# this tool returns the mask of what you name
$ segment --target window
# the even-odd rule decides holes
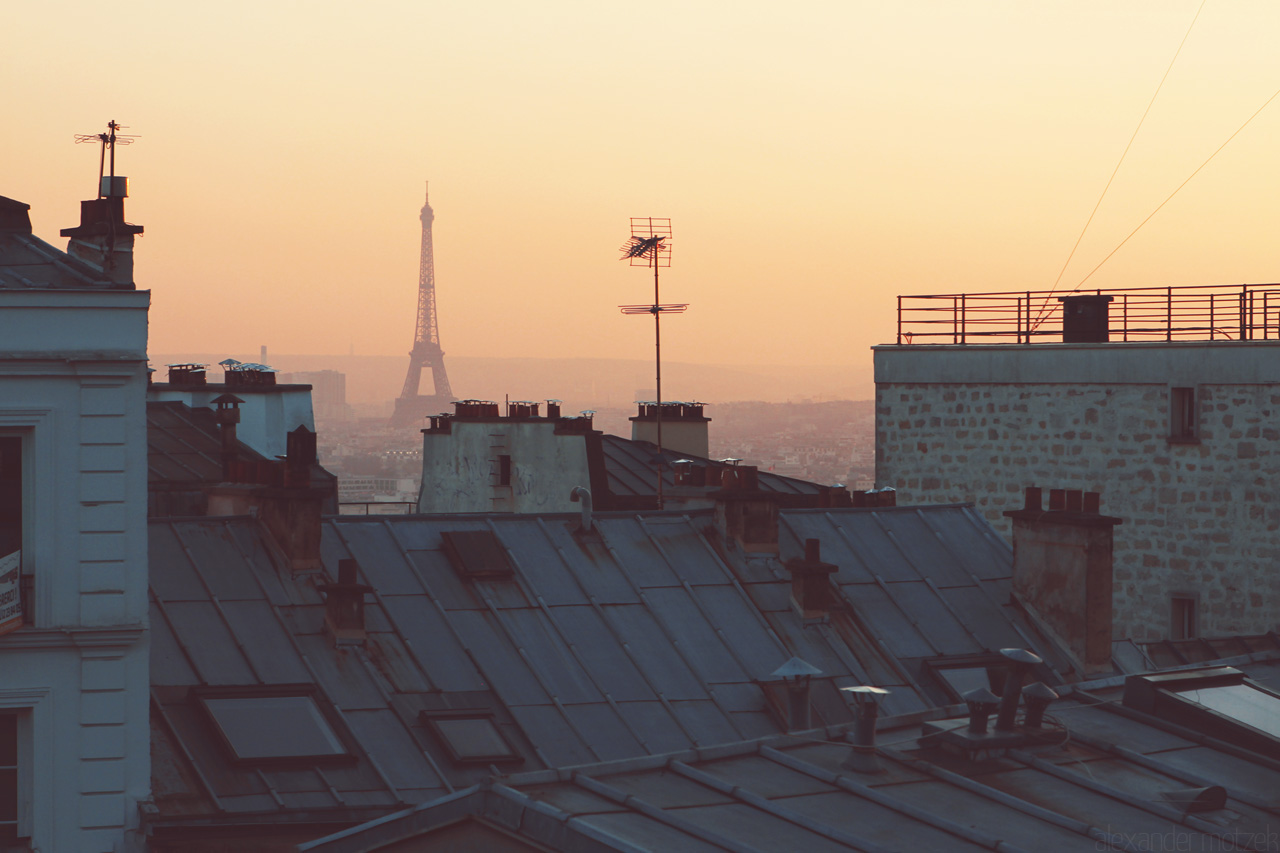
[[[12,708],[0,708],[0,848],[7,849],[9,845],[19,845],[31,836],[31,804],[33,781],[28,773],[33,763],[30,747],[31,734],[29,709]]]
[[[422,711],[419,718],[430,727],[455,762],[484,764],[508,762],[523,762],[523,757],[512,747],[493,720],[491,712],[485,709],[455,709],[444,711]]]
[[[0,634],[16,629],[29,619],[30,577],[22,573],[23,514],[22,438],[15,436],[0,436]]]
[[[18,747],[18,719],[16,714],[11,712],[0,712],[0,844],[16,842],[19,837],[18,816],[19,812]]]
[[[504,486],[509,486],[511,483],[511,474],[512,470],[511,461],[511,456],[506,454],[497,456],[498,466],[498,484]]]
[[[1198,636],[1198,604],[1196,596],[1174,594],[1171,598],[1171,621],[1170,640],[1176,640],[1192,639]]]
[[[475,531],[446,531],[441,533],[443,549],[454,567],[465,577],[473,578],[510,576],[514,571],[503,545],[490,530]]]
[[[1123,705],[1275,759],[1280,759],[1280,693],[1246,677],[1244,672],[1232,667],[1219,666],[1150,675],[1129,676],[1125,682]]]
[[[354,760],[354,752],[336,714],[319,700],[313,685],[282,685],[265,687],[221,688],[196,688],[195,694],[234,761],[249,764],[290,763],[344,763]]]
[[[944,698],[954,702],[962,701],[964,694],[979,687],[984,687],[999,695],[1002,691],[1010,660],[998,654],[978,654],[949,656],[927,659],[922,662],[925,669],[945,687]],[[1036,680],[1045,680],[1037,674]]]
[[[1197,426],[1198,420],[1196,402],[1195,387],[1172,387],[1170,395],[1171,406],[1170,413],[1170,439],[1180,441],[1194,441],[1197,437]]]

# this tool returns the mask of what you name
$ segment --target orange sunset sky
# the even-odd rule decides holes
[[[688,313],[664,323],[664,359],[713,364],[869,365],[868,345],[893,339],[895,295],[962,290],[1046,289],[1053,281],[1200,5],[1199,0],[1073,2],[540,2],[128,2],[7,3],[0,60],[7,120],[0,142],[1,194],[30,203],[36,233],[56,245],[96,186],[97,150],[71,141],[116,119],[142,138],[119,153],[118,172],[131,177],[127,218],[147,228],[137,247],[137,282],[152,291],[152,352],[234,352],[404,354],[413,335],[423,180],[430,179],[442,343],[450,355],[649,358],[652,324],[620,315],[616,305],[649,299],[650,279],[617,259],[632,216],[670,216],[675,227],[674,266],[663,275],[663,301],[693,303]],[[1280,4],[1208,0],[1062,284],[1069,290],[1280,87]],[[1279,98],[1089,280],[1102,287],[1280,280]]]

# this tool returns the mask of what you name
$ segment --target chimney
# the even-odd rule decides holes
[[[326,597],[326,611],[325,622],[338,644],[362,644],[366,638],[364,611],[364,596],[374,587],[357,583],[358,565],[356,559],[339,559],[338,579],[336,583],[322,584],[317,587]]]
[[[830,577],[838,570],[838,566],[820,561],[820,539],[805,539],[805,555],[803,559],[787,561],[786,566],[791,575],[791,603],[804,620],[827,618],[836,599],[836,592]]]
[[[1003,513],[1013,521],[1013,592],[1042,622],[1082,666],[1085,674],[1111,672],[1113,541],[1113,528],[1123,520],[1099,514],[1100,500],[1098,493],[1050,489],[1050,510],[1042,509],[1040,488],[1028,488],[1024,508]]]
[[[237,425],[240,421],[239,406],[245,401],[231,394],[223,394],[211,401],[216,405],[215,420],[219,428],[221,439],[222,480],[229,483],[233,477],[233,468],[238,454],[236,449],[237,437]]]
[[[1038,656],[1026,650],[1009,648],[1000,650],[1000,654],[1006,658],[1009,662],[999,706],[998,716],[995,728],[1001,732],[1010,732],[1014,730],[1017,711],[1022,692],[1022,685],[1028,673],[1043,661]]]
[[[887,695],[888,691],[882,688],[865,685],[840,689],[854,700],[855,724],[853,735],[853,748],[848,756],[841,764],[842,768],[861,773],[878,773],[884,770],[876,753],[876,729],[878,718],[878,702],[880,696]]]
[[[207,385],[206,365],[191,363],[189,364],[168,364],[167,381],[172,384],[193,385]]]
[[[999,707],[1000,698],[986,687],[979,687],[965,693],[962,697],[969,708],[969,717],[968,732],[974,735],[985,735],[988,730],[988,719]]]
[[[1056,692],[1042,682],[1035,682],[1023,689],[1023,698],[1026,709],[1024,720],[1024,727],[1032,729],[1037,729],[1041,728],[1046,710],[1051,703],[1060,696]]]
[[[736,542],[744,553],[778,554],[778,497],[758,489],[758,472],[754,466],[727,466],[720,470],[722,478],[722,489],[716,493],[715,519],[717,529],[726,542]]]
[[[708,418],[704,416],[704,404],[697,402],[662,402],[661,407],[662,433],[662,448],[673,452],[705,459],[709,456]],[[657,445],[658,404],[651,402],[638,403],[638,414],[630,418],[632,425],[632,439]]]
[[[124,219],[124,199],[127,195],[127,178],[120,176],[104,176],[102,182],[102,197],[81,202],[81,221],[79,226],[60,230],[61,236],[69,237],[68,254],[102,269],[106,278],[118,287],[132,289],[134,285],[133,276],[133,252],[135,235],[143,233],[143,227],[126,223]]]
[[[312,467],[318,460],[317,435],[304,425],[286,434],[286,452],[284,486],[289,487],[305,487],[310,485]]]
[[[803,731],[812,728],[810,715],[811,695],[811,680],[814,675],[821,675],[822,671],[798,657],[793,657],[772,673],[773,677],[780,679],[784,682],[787,702],[787,731]]]

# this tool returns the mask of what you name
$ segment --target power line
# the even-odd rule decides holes
[[[1106,195],[1139,132],[1180,54],[1207,0],[1202,0],[1191,22],[1135,129],[1074,244],[1038,314],[1034,328],[1039,325],[1052,295],[1055,291]]]
[[[1241,132],[1273,101],[1280,95],[1280,89],[1277,89],[1247,120],[1195,170],[1158,206],[1121,241],[1119,245],[1114,249],[1077,284],[1075,289],[1079,289],[1091,276],[1152,218],[1223,149]]]

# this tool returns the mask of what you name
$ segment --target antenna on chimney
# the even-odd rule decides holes
[[[95,134],[75,134],[76,144],[97,142],[101,143],[98,198],[117,196],[124,197],[127,193],[123,191],[117,192],[117,183],[115,179],[115,146],[132,144],[138,136],[120,134],[116,132],[126,128],[110,119],[107,132]],[[108,151],[110,151],[110,172],[108,177],[105,172]],[[109,177],[109,181],[103,179]]]
[[[652,304],[619,306],[623,314],[632,315],[652,314],[655,322],[656,399],[655,403],[657,448],[655,463],[657,470],[657,498],[658,510],[664,506],[662,439],[661,341],[660,334],[660,318],[663,313],[684,313],[689,304],[661,304],[659,296],[659,269],[671,265],[671,222],[669,218],[631,217],[631,237],[621,248],[623,254],[621,259],[629,260],[631,266],[644,266],[652,268],[654,279],[654,298]]]

